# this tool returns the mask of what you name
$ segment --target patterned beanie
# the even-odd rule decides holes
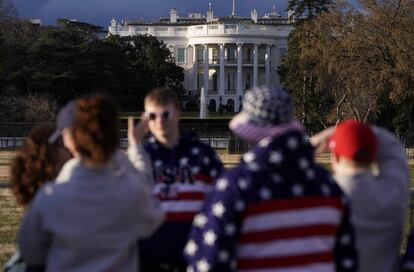
[[[288,93],[282,90],[270,89],[266,87],[258,87],[246,92],[243,99],[242,113],[244,113],[251,123],[261,126],[271,126],[280,125],[292,121],[294,116],[293,111],[293,105],[292,100]]]
[[[293,129],[303,132],[305,131],[303,125],[294,118],[292,100],[287,92],[274,89],[270,89],[266,87],[259,87],[246,92],[243,101],[243,106],[242,111],[231,119],[229,126],[232,132],[236,135],[252,144],[256,144],[261,140],[270,136],[275,137]]]

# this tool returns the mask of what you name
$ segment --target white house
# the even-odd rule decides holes
[[[210,110],[217,111],[220,105],[226,105],[229,111],[238,111],[244,92],[254,86],[259,86],[263,85],[280,87],[277,69],[287,49],[287,37],[293,26],[287,16],[282,16],[274,10],[260,18],[257,11],[253,10],[250,17],[240,17],[235,15],[234,8],[231,16],[225,17],[216,17],[210,5],[206,15],[194,13],[190,13],[187,17],[180,17],[176,9],[171,9],[169,18],[162,18],[157,22],[153,23],[127,20],[120,24],[113,18],[109,27],[109,34],[122,36],[142,34],[152,35],[163,41],[171,51],[178,65],[184,68],[185,74],[184,86],[189,95],[198,95],[203,86],[206,91],[206,100]]]

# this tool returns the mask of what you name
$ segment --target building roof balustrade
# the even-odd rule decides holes
[[[211,36],[230,36],[234,35],[255,36],[287,36],[290,30],[291,26],[282,26],[262,25],[250,24],[246,25],[240,24],[216,24],[214,25],[196,25],[185,27],[181,26],[159,25],[128,25],[124,26],[118,25],[114,27],[110,27],[110,32],[113,34],[126,35],[147,34],[155,36],[180,36],[184,37]]]

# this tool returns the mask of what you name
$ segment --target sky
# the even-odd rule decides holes
[[[210,1],[216,16],[226,16],[231,14],[232,8],[232,0],[13,0],[20,17],[32,19],[41,19],[43,24],[54,24],[57,18],[77,19],[77,20],[107,27],[113,16],[116,20],[129,19],[143,19],[151,21],[157,20],[161,17],[168,17],[171,8],[176,8],[181,16],[187,16],[189,12],[198,13],[206,13]],[[260,17],[271,11],[274,4],[279,13],[285,13],[287,6],[287,0],[236,0],[236,15],[245,16],[250,16],[251,9],[257,9]]]

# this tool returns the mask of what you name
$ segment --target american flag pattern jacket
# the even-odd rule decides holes
[[[177,146],[172,149],[168,149],[156,140],[155,137],[150,137],[144,147],[150,157],[153,170],[154,184],[153,189],[153,193],[159,200],[162,209],[166,214],[166,221],[161,227],[150,239],[144,240],[141,244],[141,260],[152,259],[156,261],[171,262],[175,263],[184,262],[183,249],[187,240],[192,221],[194,217],[200,210],[205,199],[206,194],[212,190],[214,179],[221,174],[223,170],[223,166],[213,149],[209,146],[201,142],[197,136],[193,133],[188,131],[181,131],[180,140]]]
[[[350,220],[347,200],[328,172],[313,162],[313,149],[304,135],[297,131],[291,131],[278,137],[264,139],[254,148],[244,155],[239,166],[228,171],[218,178],[214,190],[208,197],[200,213],[196,215],[185,251],[186,258],[189,264],[189,271],[229,271],[284,272],[311,272],[356,271],[357,257],[354,245],[354,235]]]

